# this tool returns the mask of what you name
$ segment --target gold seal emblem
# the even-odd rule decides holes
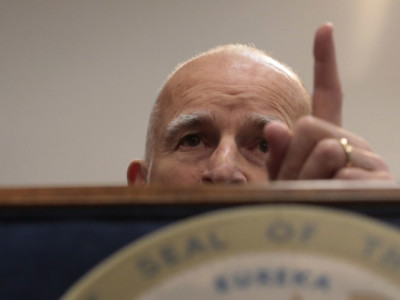
[[[221,299],[232,300],[247,299],[330,300],[396,300],[400,294],[400,235],[395,229],[366,217],[347,212],[330,209],[295,205],[261,205],[216,211],[169,226],[137,241],[119,251],[86,275],[65,294],[63,299],[96,300],[114,299],[167,300],[187,299],[196,300],[204,299],[213,300]]]

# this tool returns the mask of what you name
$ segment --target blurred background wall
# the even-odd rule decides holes
[[[399,136],[400,90],[400,0],[271,0],[267,1],[257,0],[148,0],[144,1],[122,0],[0,0],[0,185],[74,185],[125,184],[125,170],[130,161],[143,155],[146,128],[149,112],[160,87],[168,74],[177,63],[211,47],[227,43],[251,43],[293,67],[311,91],[313,72],[312,43],[315,30],[322,22],[329,21],[334,23],[337,54],[342,82],[345,94],[344,126],[367,139],[372,147],[387,160],[395,177],[400,180],[400,140]]]

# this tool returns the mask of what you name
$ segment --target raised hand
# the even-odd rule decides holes
[[[314,47],[315,64],[314,69],[314,89],[312,101],[312,115],[300,118],[292,130],[277,122],[270,124],[263,130],[270,146],[270,155],[267,164],[269,175],[272,180],[318,179],[392,179],[387,166],[383,160],[371,150],[367,143],[360,137],[341,128],[342,110],[342,92],[336,64],[335,52],[333,38],[333,28],[331,24],[324,24],[318,28],[315,36]],[[339,141],[344,137],[352,148],[351,154],[346,153],[345,148]]]

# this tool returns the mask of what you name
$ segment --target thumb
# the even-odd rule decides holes
[[[284,159],[292,137],[292,132],[287,126],[280,122],[272,121],[264,129],[264,136],[268,142],[269,148],[269,154],[267,160],[267,167],[270,180],[276,180],[280,170],[280,168]]]

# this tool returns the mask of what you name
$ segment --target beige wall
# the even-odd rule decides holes
[[[220,44],[235,42],[251,43],[266,50],[298,71],[308,88],[312,86],[312,43],[314,31],[321,22],[330,21],[334,23],[340,71],[345,92],[344,123],[346,127],[365,137],[376,151],[387,159],[396,178],[400,180],[400,164],[397,160],[400,146],[397,129],[400,124],[400,57],[400,0],[339,0],[334,1],[312,0],[301,1],[291,0],[252,1],[226,0],[123,1],[87,0],[0,0],[0,185],[18,185],[125,184],[125,168],[130,160],[143,155],[146,124],[151,105],[165,77],[177,63],[199,52]]]

